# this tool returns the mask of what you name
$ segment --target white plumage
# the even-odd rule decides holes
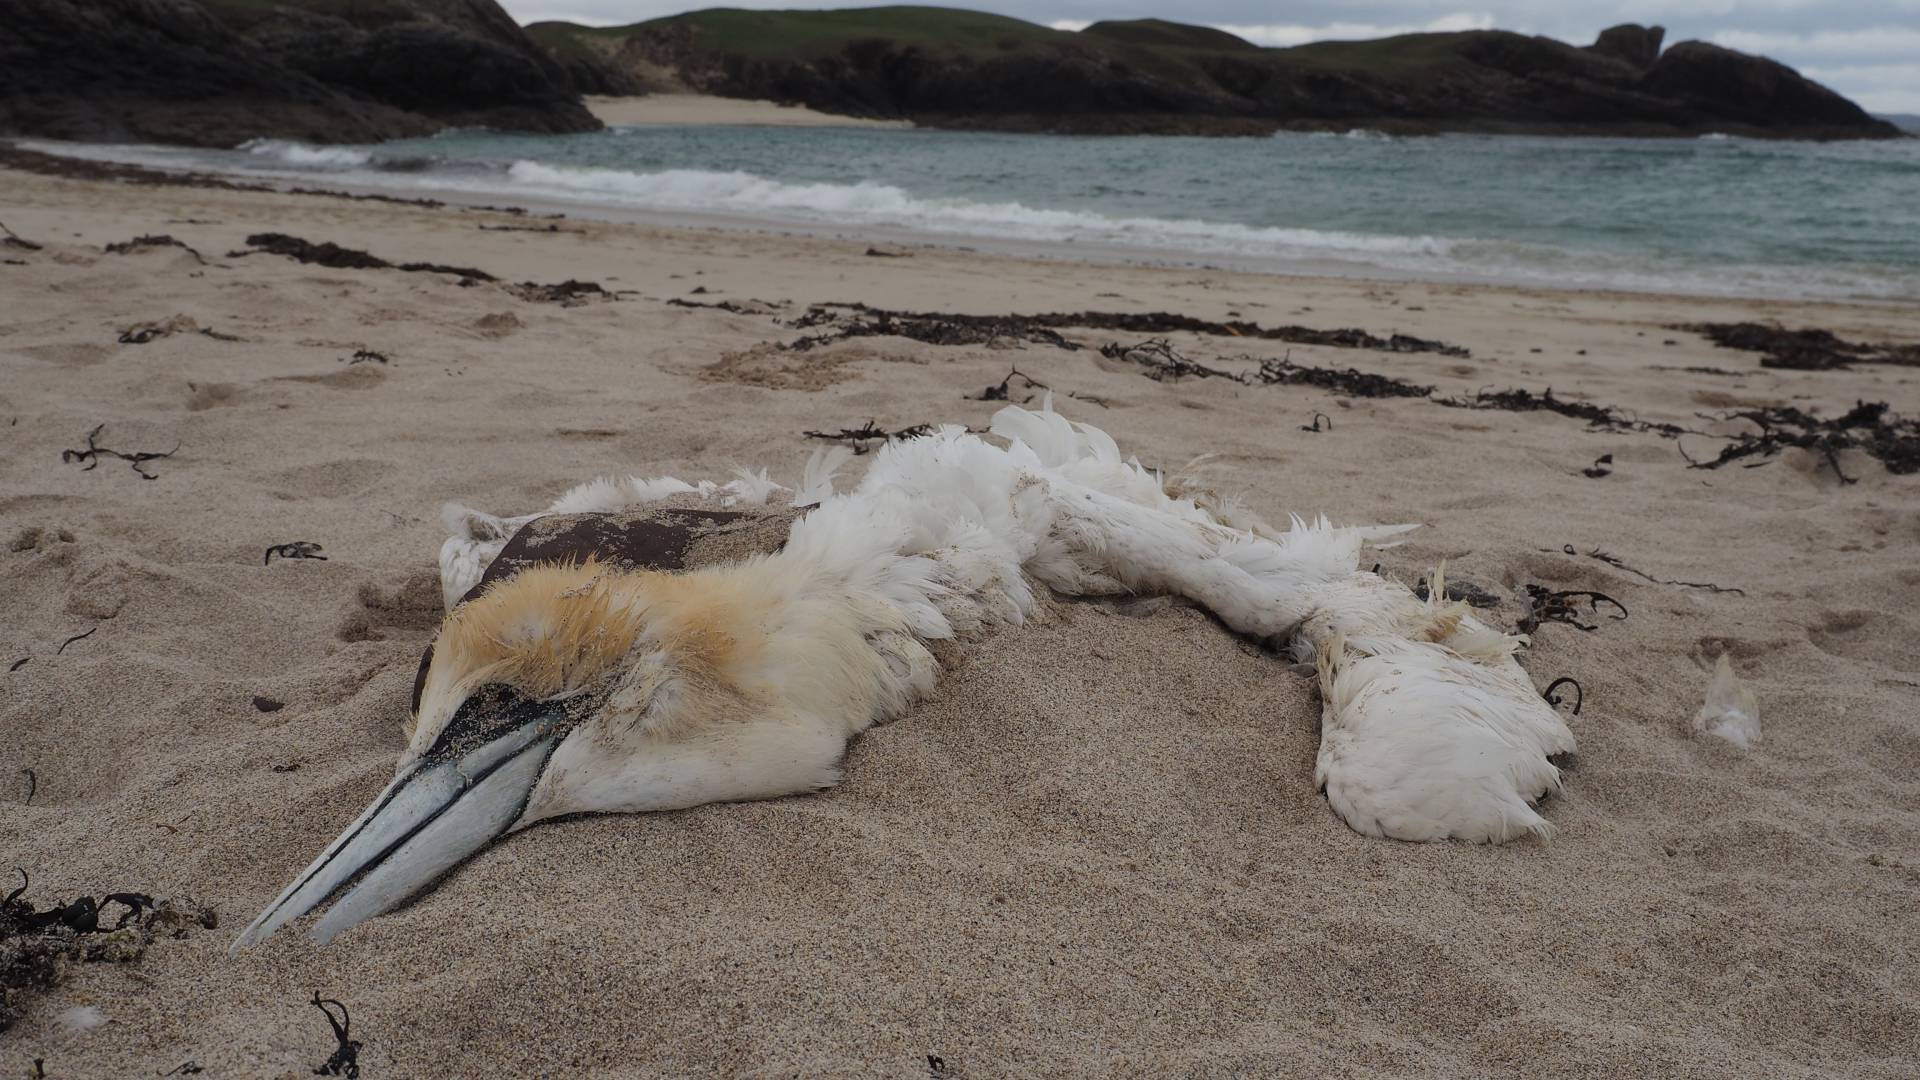
[[[1530,804],[1559,783],[1547,756],[1572,750],[1573,738],[1512,659],[1517,640],[1479,624],[1435,582],[1430,601],[1357,568],[1361,547],[1415,527],[1334,528],[1323,518],[1278,531],[1229,498],[1142,468],[1100,430],[1062,418],[1048,403],[1038,411],[1004,408],[991,424],[1004,448],[954,426],[883,447],[852,491],[832,492],[845,451],[815,453],[791,504],[811,507],[776,554],[681,574],[615,571],[597,564],[526,569],[459,604],[516,530],[539,514],[509,519],[449,506],[440,572],[451,612],[436,641],[407,751],[389,789],[240,938],[253,943],[362,875],[315,931],[323,938],[391,907],[496,836],[546,818],[585,811],[641,811],[811,791],[834,783],[846,740],[870,724],[899,716],[932,687],[936,665],[924,643],[1022,622],[1033,607],[1035,583],[1069,595],[1170,592],[1201,603],[1237,632],[1293,643],[1297,658],[1316,658],[1323,695],[1322,744],[1315,776],[1335,812],[1358,832],[1414,840],[1502,841],[1549,829]],[[612,512],[681,494],[726,507],[762,505],[785,487],[743,470],[725,485],[662,479],[595,480],[566,492],[547,513]]]

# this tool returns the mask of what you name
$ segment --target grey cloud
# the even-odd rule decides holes
[[[1042,0],[1024,4],[998,0],[947,0],[954,4],[1002,13],[1044,24],[1153,16],[1230,28],[1262,43],[1277,44],[1413,30],[1493,26],[1586,43],[1608,25],[1633,21],[1666,25],[1669,42],[1697,38],[1772,57],[1797,68],[1875,111],[1920,112],[1920,71],[1909,58],[1920,54],[1920,0],[1586,0],[1304,0],[1283,4],[1251,0]],[[625,24],[688,10],[688,5],[667,0],[501,0],[520,22],[561,19],[604,25]],[[869,6],[877,0],[834,3],[823,0],[727,0],[733,6],[764,8]]]

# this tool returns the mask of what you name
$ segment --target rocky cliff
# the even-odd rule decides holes
[[[608,30],[549,23],[529,29],[552,53],[614,82],[649,88],[767,99],[855,116],[901,117],[936,126],[1074,132],[1264,133],[1280,129],[1374,128],[1407,133],[1454,131],[1662,136],[1722,132],[1767,138],[1897,138],[1899,130],[1777,62],[1693,41],[1662,50],[1664,30],[1634,25],[1613,27],[1588,47],[1500,31],[1418,34],[1365,42],[1326,42],[1286,49],[1262,48],[1217,30],[1154,20],[1096,23],[1074,34],[1009,18],[949,9],[903,7],[821,12],[709,10]]]
[[[92,140],[128,140],[230,145],[263,135],[317,141],[363,141],[430,133],[453,124],[551,132],[592,130],[600,126],[582,106],[571,74],[529,38],[493,0],[5,0],[4,30],[0,30],[0,132]]]

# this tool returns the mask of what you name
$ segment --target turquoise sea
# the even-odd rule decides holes
[[[1419,277],[1741,295],[1920,299],[1920,142],[1770,142],[1718,136],[1679,140],[1461,136],[1402,138],[1373,134],[1284,134],[1269,138],[1079,137],[843,128],[644,126],[574,136],[521,136],[472,131],[370,146],[320,148],[269,140],[226,152],[154,147],[59,148],[155,165],[211,169],[357,189],[553,207],[584,216],[680,218],[1077,255],[1375,276]]]

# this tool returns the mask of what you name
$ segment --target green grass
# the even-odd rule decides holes
[[[1095,22],[1081,32],[1087,36],[1149,47],[1191,49],[1216,52],[1260,51],[1259,47],[1224,30],[1148,18],[1135,20]]]
[[[1462,45],[1484,32],[1410,34],[1371,41],[1325,42],[1288,48],[1262,48],[1224,31],[1156,19],[1099,22],[1076,34],[1006,16],[942,7],[892,6],[825,11],[706,9],[619,27],[593,28],[558,22],[537,23],[526,28],[538,42],[565,55],[594,54],[593,41],[610,44],[637,31],[691,31],[694,50],[702,54],[804,62],[830,56],[861,40],[884,40],[936,56],[982,60],[1027,51],[1073,50],[1175,81],[1204,80],[1204,64],[1215,57],[1266,58],[1294,67],[1365,74],[1408,84],[1424,82],[1437,70],[1460,62]],[[262,0],[216,0],[233,3],[256,3]],[[342,2],[338,0],[300,0],[306,3]]]
[[[852,41],[885,39],[940,55],[983,57],[1015,50],[1073,42],[1075,35],[1005,16],[945,8],[900,6],[826,11],[766,11],[720,8],[691,12],[622,27],[569,29],[574,36],[624,36],[638,30],[694,29],[697,49],[704,52],[734,54],[752,58],[813,58],[835,53]],[[542,29],[549,36],[562,31]]]

